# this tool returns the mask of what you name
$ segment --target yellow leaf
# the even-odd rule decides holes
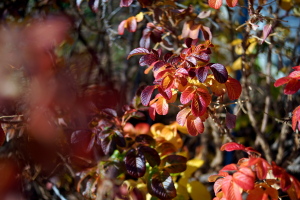
[[[232,41],[231,44],[233,46],[238,45],[242,43],[242,40],[240,39],[236,39]]]
[[[199,159],[190,159],[192,160],[188,160],[187,163],[187,169],[184,171],[182,176],[188,178],[190,178],[193,173],[203,165],[204,161]]]
[[[247,49],[246,52],[246,54],[250,54],[254,52],[252,51],[254,51],[257,44],[257,40],[255,38],[251,38],[248,40],[248,44],[249,42],[250,44]]]
[[[279,4],[282,9],[286,10],[290,10],[293,6],[293,1],[291,0],[283,0],[279,1],[281,3]]]
[[[186,187],[183,186],[177,183],[175,183],[175,187],[176,187],[177,194],[176,198],[173,199],[175,200],[189,200],[189,194]]]
[[[235,70],[240,70],[242,67],[242,60],[240,56],[237,60],[235,60],[232,66],[232,69]]]
[[[138,13],[135,17],[136,17],[136,21],[138,22],[142,21],[144,16],[143,12]]]
[[[210,200],[212,199],[210,194],[207,189],[203,184],[198,181],[193,181],[189,183],[188,182],[187,189],[192,199],[195,200],[200,199],[201,196],[201,200]]]

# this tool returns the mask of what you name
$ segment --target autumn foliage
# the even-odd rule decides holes
[[[300,88],[299,41],[298,27],[287,23],[287,19],[299,20],[300,13],[295,1],[260,1],[214,0],[203,1],[151,0],[112,0],[14,1],[5,0],[0,5],[0,65],[0,195],[0,199],[61,199],[188,200],[192,199],[237,200],[300,199],[299,162],[300,105],[297,95]]]

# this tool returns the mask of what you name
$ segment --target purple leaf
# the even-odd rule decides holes
[[[214,64],[210,65],[210,69],[211,69],[216,80],[220,83],[225,83],[227,81],[228,77],[228,73],[225,67],[221,64],[215,63],[217,64]]]
[[[125,157],[125,164],[127,172],[127,173],[136,178],[143,177],[146,171],[145,159],[143,154],[137,153],[135,149],[130,149],[127,153]]]
[[[144,106],[148,106],[149,103],[153,92],[155,88],[155,86],[148,86],[142,91],[141,96],[141,102]]]
[[[263,31],[263,37],[261,43],[262,44],[266,39],[268,37],[272,30],[272,24],[268,24],[264,26]]]
[[[226,114],[225,122],[226,126],[230,129],[233,129],[235,127],[236,123],[236,115],[232,114],[228,112]]]
[[[206,79],[207,77],[208,72],[208,68],[206,67],[199,67],[201,68],[197,68],[196,71],[196,75],[199,81],[203,83]]]

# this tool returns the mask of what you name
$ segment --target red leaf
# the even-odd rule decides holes
[[[241,94],[242,90],[242,89],[241,85],[239,81],[230,77],[229,77],[226,83],[225,82],[225,86],[226,86],[229,98],[232,100],[238,99]]]
[[[204,131],[204,126],[200,118],[198,120],[195,116],[191,115],[189,117],[188,115],[187,122],[187,128],[190,135],[195,136]]]
[[[233,174],[233,181],[237,184],[242,188],[245,190],[252,190],[254,187],[255,175],[253,171],[249,168],[247,167],[243,167],[239,169],[239,171]]]
[[[150,65],[154,62],[157,61],[158,57],[156,55],[152,54],[148,54],[143,56],[142,56],[139,61],[139,63],[141,66]]]
[[[284,92],[284,94],[288,95],[289,94],[293,94],[297,92],[300,88],[300,81],[299,81],[296,79],[291,79],[287,84],[285,87]]]
[[[296,130],[296,128],[298,128],[299,131],[300,129],[300,106],[299,106],[293,111],[292,122],[292,128],[295,132]],[[297,123],[298,123],[298,127],[297,127]]]
[[[220,8],[222,4],[222,0],[208,0],[208,3],[211,8],[218,9]]]
[[[229,200],[242,200],[242,198],[241,191],[239,186],[233,182],[231,185],[231,186],[228,191],[227,198]]]
[[[228,151],[241,150],[245,150],[245,146],[241,144],[238,144],[234,142],[230,142],[228,143],[227,143],[223,145],[222,146],[220,149],[221,151],[225,151],[223,150]]]
[[[193,87],[190,86],[186,88],[182,93],[180,98],[180,102],[183,104],[186,104],[192,100],[194,96],[195,90]]]
[[[132,4],[133,0],[121,0],[120,3],[120,7],[128,7]]]
[[[233,176],[229,175],[227,176],[223,179],[222,186],[222,190],[225,196],[226,198],[227,196],[227,195],[229,192],[230,186],[231,188],[232,181],[232,177]]]
[[[160,87],[158,87],[158,90],[159,92],[163,97],[164,98],[167,100],[171,100],[173,96],[172,93],[171,89],[170,88],[165,90],[164,90]]]
[[[219,171],[237,171],[238,170],[238,166],[235,164],[230,164],[225,166]]]
[[[300,71],[296,70],[298,71],[294,71],[289,74],[288,77],[298,79],[300,79]]]
[[[198,95],[196,94],[195,93],[193,100],[192,98],[191,106],[191,110],[193,114],[193,115],[198,117],[202,115],[206,112],[206,106],[207,105],[203,105],[203,103],[205,104],[205,102],[200,101],[200,99]]]
[[[227,112],[226,115],[225,122],[226,126],[230,129],[233,129],[235,127],[236,121],[236,115],[230,114],[232,113]]]
[[[262,44],[266,39],[269,35],[272,30],[272,24],[266,24],[263,29],[263,37],[261,43]]]
[[[123,35],[124,33],[126,23],[127,25],[127,20],[124,20],[119,24],[118,29],[118,33],[119,35]]]
[[[278,87],[289,82],[291,79],[292,78],[287,77],[283,77],[281,78],[280,78],[277,80],[276,81],[274,84],[275,87]]]
[[[4,143],[6,139],[6,135],[4,131],[0,125],[0,145],[1,147]]]
[[[178,112],[177,116],[176,117],[176,121],[177,121],[179,125],[184,126],[187,119],[187,116],[190,114],[191,110],[189,107],[187,107]]]
[[[226,0],[227,5],[230,7],[235,7],[238,2],[238,0]]]
[[[145,55],[150,53],[148,50],[148,49],[140,47],[138,48],[136,48],[132,50],[129,54],[127,58],[128,59],[133,56],[138,55]]]
[[[141,96],[141,102],[144,106],[148,106],[149,103],[153,92],[155,88],[155,86],[148,86],[142,91]]]

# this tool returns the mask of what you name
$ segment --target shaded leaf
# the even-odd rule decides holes
[[[147,54],[143,56],[142,56],[139,61],[140,66],[150,65],[156,61],[157,61],[158,57],[154,54]]]
[[[93,133],[89,130],[76,130],[78,131],[74,131],[71,135],[71,143],[77,143],[83,140],[91,138],[92,134]]]
[[[232,129],[235,127],[236,121],[236,115],[232,114],[228,112],[226,112],[225,125],[226,123],[227,128]]]
[[[146,171],[145,158],[143,154],[139,154],[135,149],[131,149],[126,153],[125,160],[125,164],[127,172],[127,173],[136,178],[143,177]]]
[[[187,166],[186,167],[187,159],[188,158],[178,155],[168,155],[170,156],[166,156],[161,162],[164,167],[164,169],[168,171],[170,173],[179,173],[185,171]]]
[[[196,74],[196,76],[200,82],[203,82],[201,83],[205,82],[206,79],[208,74],[208,68],[206,67],[200,67],[198,68],[197,68],[195,72]]]
[[[163,143],[156,148],[158,152],[159,152],[161,156],[167,155],[173,153],[177,151],[176,147],[171,143],[169,142],[165,142]]]
[[[6,136],[4,131],[0,125],[0,145],[1,147],[4,143],[6,139]]]
[[[230,7],[235,7],[238,2],[238,0],[226,0],[227,5]]]
[[[214,64],[210,65],[210,69],[211,69],[216,80],[221,83],[225,83],[228,79],[228,73],[225,67],[221,64],[215,63],[217,64]]]
[[[238,99],[240,97],[242,90],[242,89],[241,85],[239,81],[230,77],[229,77],[226,83],[225,83],[228,94],[228,97],[232,100]]]
[[[152,148],[147,146],[142,146],[138,147],[139,154],[143,154],[150,165],[152,167],[161,165],[160,164],[160,157],[155,149]]]
[[[136,142],[141,144],[153,146],[155,145],[155,140],[149,135],[143,134],[139,134],[141,135],[138,135],[135,139]]]
[[[132,4],[133,0],[121,0],[120,3],[120,7],[128,7]]]
[[[148,86],[142,91],[141,96],[141,102],[144,106],[148,106],[149,103],[153,92],[155,88],[155,86]]]

